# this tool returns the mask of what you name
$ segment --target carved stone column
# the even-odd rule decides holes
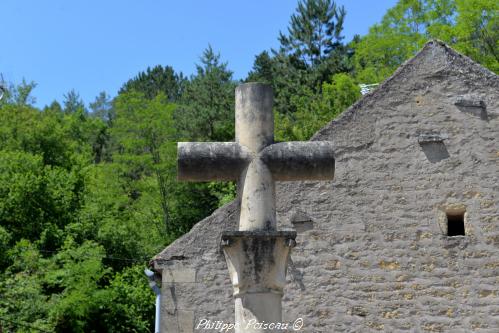
[[[282,311],[281,300],[286,280],[287,265],[291,249],[295,244],[296,231],[235,231],[222,233],[222,246],[225,255],[234,292],[235,302],[235,333],[264,332],[271,332],[275,330],[260,324],[280,323],[282,319]]]

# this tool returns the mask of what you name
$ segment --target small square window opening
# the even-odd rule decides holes
[[[447,236],[464,236],[465,234],[464,216],[464,212],[460,213],[447,213]]]

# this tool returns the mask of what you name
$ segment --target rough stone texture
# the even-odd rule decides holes
[[[235,323],[239,323],[234,332],[274,332],[274,330],[261,329],[251,324],[255,322],[278,323],[282,321],[282,304],[281,300],[286,282],[287,265],[291,248],[295,246],[296,231],[264,231],[225,231],[222,236],[222,244],[234,292],[235,304]]]
[[[303,212],[313,223],[313,228],[298,234],[289,265],[283,305],[283,320],[291,322],[300,317],[304,320],[303,332],[497,332],[499,327],[499,212],[497,195],[499,187],[499,77],[437,41],[429,43],[390,78],[315,135],[313,140],[329,140],[333,142],[336,161],[335,181],[331,182],[288,182],[276,183],[278,229],[292,229],[290,220],[295,212]],[[203,318],[234,323],[232,289],[226,264],[219,245],[222,230],[237,229],[238,203],[234,202],[218,210],[154,258],[155,270],[192,268],[196,270],[196,283],[163,283],[163,332],[178,332],[186,312],[194,313],[194,331],[216,332],[213,330],[195,330],[195,324]],[[439,161],[430,161],[417,139],[422,135],[441,135],[449,156]],[[464,209],[466,237],[446,237],[446,213]],[[487,118],[475,112],[464,112],[458,107],[475,108],[475,104],[486,111]],[[478,102],[456,103],[461,95]],[[183,312],[183,317],[170,315]]]
[[[262,160],[269,168],[275,181],[282,181],[313,180],[332,180],[334,177],[334,156],[332,144],[327,141],[317,141],[313,142],[288,142],[276,143],[265,148],[261,154]]]
[[[198,181],[221,180],[229,181],[238,179],[252,158],[251,153],[243,146],[235,142],[178,142],[177,165],[177,179],[183,181]]]
[[[165,267],[162,271],[162,283],[171,283],[175,282],[184,283],[192,283],[196,282],[196,270],[192,268],[183,268],[177,267],[169,269],[169,267]]]
[[[250,231],[230,231],[223,233],[222,240],[230,274],[235,276],[233,280],[234,295],[250,293],[261,293],[272,292],[280,295],[286,283],[286,272],[289,253],[291,248],[295,246],[296,231],[262,231],[258,232]]]

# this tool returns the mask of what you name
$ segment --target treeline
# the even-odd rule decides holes
[[[61,104],[56,101],[42,109],[34,108],[32,94],[35,84],[27,82],[9,88],[0,105],[0,332],[151,332],[154,318],[154,295],[148,288],[143,271],[150,258],[214,210],[234,198],[236,185],[215,183],[193,184],[176,182],[176,141],[232,141],[234,137],[234,88],[238,84],[228,66],[212,48],[208,47],[203,53],[194,75],[187,77],[168,66],[157,66],[147,69],[123,84],[117,96],[112,98],[103,91],[87,108],[75,91],[68,92]],[[279,36],[279,48],[262,52],[256,56],[253,68],[245,80],[271,83],[275,93],[276,136],[278,140],[305,140],[360,97],[359,83],[380,83],[431,38],[440,38],[495,72],[499,71],[498,46],[499,37],[498,4],[492,0],[402,0],[388,11],[380,23],[372,27],[367,35],[345,43],[342,33],[343,24],[348,17],[344,8],[329,0],[307,0],[299,2],[286,31]]]

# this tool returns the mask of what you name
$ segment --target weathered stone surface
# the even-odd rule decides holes
[[[175,267],[169,268],[171,267],[165,267],[162,271],[162,283],[194,283],[196,279],[196,270],[192,268]]]
[[[163,323],[161,332],[168,333],[188,333],[193,332],[194,328],[194,311],[184,310],[174,312],[162,311],[162,319]]]
[[[289,218],[289,220],[292,224],[293,225],[293,229],[298,233],[304,232],[310,230],[314,229],[314,224],[312,220],[305,212],[298,210],[293,210]]]
[[[497,332],[499,324],[499,211],[497,195],[499,191],[499,77],[438,42],[431,42],[417,55],[401,67],[393,76],[316,134],[313,140],[329,140],[334,146],[336,165],[334,182],[315,182],[277,183],[277,226],[281,229],[292,228],[291,213],[302,211],[314,221],[314,228],[298,234],[291,258],[283,300],[283,320],[290,322],[303,317],[303,332]],[[194,311],[194,324],[203,318],[234,322],[231,282],[219,243],[222,230],[237,229],[238,203],[234,202],[216,211],[156,257],[154,264],[158,272],[168,265],[196,268],[196,283],[169,283],[162,286],[163,300],[175,299],[175,309]],[[444,141],[449,157],[433,163],[426,156],[418,140],[420,133],[444,133],[448,136]],[[466,237],[447,237],[439,224],[445,210],[465,206]],[[487,120],[457,109],[455,98],[466,95],[480,96],[487,109]],[[164,332],[170,323],[163,319]]]
[[[280,323],[282,319],[282,309],[281,300],[286,282],[287,265],[291,248],[295,245],[296,231],[229,231],[222,234],[222,245],[231,279],[235,300],[235,319],[239,326],[235,332],[274,332],[274,330],[253,327],[252,322],[263,323]]]
[[[420,143],[422,149],[427,159],[432,163],[436,163],[441,161],[450,157],[449,153],[443,141],[433,141],[431,142],[426,142]]]
[[[334,156],[332,143],[327,141],[318,141],[316,142],[284,142],[274,144],[265,148],[261,155],[262,160],[269,168],[275,180],[280,181],[313,180],[332,180],[334,177]]]
[[[286,273],[289,253],[291,248],[295,246],[296,231],[266,231],[262,232],[246,231],[230,231],[222,233],[222,245],[227,260],[229,271],[233,285],[234,295],[239,296],[252,293],[266,293],[268,292],[282,295],[286,280]]]
[[[273,90],[266,85],[258,83],[247,83],[238,86],[235,91],[235,106],[236,110],[235,119],[235,129],[236,141],[248,148],[252,152],[257,153],[266,147],[274,143],[274,119],[272,110],[273,100]]]
[[[334,162],[333,145],[328,141],[274,143],[274,128],[272,107],[273,95],[272,89],[269,85],[258,83],[246,83],[238,86],[235,91],[236,99],[236,142],[203,143],[199,142],[178,142],[178,179],[192,181],[227,180],[238,180],[238,191],[241,202],[239,230],[275,230],[276,224],[275,201],[275,180],[332,180],[334,176]]]
[[[244,147],[235,142],[223,142],[219,143],[201,142],[178,142],[177,175],[178,180],[186,181],[237,180],[243,171],[251,160],[251,153]]]
[[[483,99],[479,96],[475,95],[467,95],[463,96],[460,96],[456,98],[455,104],[457,108],[463,112],[465,112],[475,116],[479,117],[484,120],[488,120],[487,109],[486,104]]]

